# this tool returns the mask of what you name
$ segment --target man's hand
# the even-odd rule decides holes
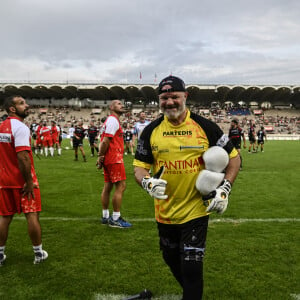
[[[104,155],[101,155],[100,157],[99,155],[96,163],[97,169],[102,169],[104,161]]]
[[[208,200],[210,200],[209,204],[206,211],[211,212],[215,211],[219,214],[223,214],[227,208],[228,202],[228,197],[230,193],[231,189],[231,183],[227,180],[225,179],[219,187],[214,191],[205,196],[202,197],[205,203]]]
[[[153,197],[162,200],[168,199],[168,195],[165,195],[166,185],[167,185],[167,181],[160,179],[164,172],[164,167],[162,166],[158,172],[152,177],[147,176],[143,178],[141,183],[143,188]]]
[[[22,190],[22,197],[23,197],[27,196],[29,201],[32,199],[35,199],[34,193],[34,189],[39,187],[37,185],[31,182],[32,183],[25,183]]]

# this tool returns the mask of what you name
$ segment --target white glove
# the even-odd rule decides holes
[[[231,189],[231,183],[227,180],[225,179],[219,187],[214,191],[207,195],[202,197],[204,201],[204,202],[206,206],[206,201],[210,199],[210,201],[206,211],[211,212],[215,211],[219,214],[223,214],[227,208],[228,202],[228,197],[230,193]]]
[[[218,146],[213,146],[209,148],[208,149],[208,150],[204,152],[203,157],[202,157],[205,164],[205,169],[215,172],[219,173],[223,171],[225,169],[229,162],[229,156],[227,152],[222,147]]]
[[[160,179],[163,174],[164,170],[164,169],[163,165],[158,172],[152,177],[147,176],[143,178],[141,183],[143,188],[153,197],[162,200],[168,199],[168,195],[165,195],[166,185],[167,185],[167,181]]]
[[[200,171],[195,184],[196,189],[199,191],[201,195],[207,195],[211,192],[215,190],[223,182],[225,175],[224,173],[219,173],[207,170],[203,169],[205,170]]]

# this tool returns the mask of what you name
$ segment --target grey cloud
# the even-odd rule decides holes
[[[129,1],[119,0],[106,1],[102,0],[68,0],[60,1],[54,0],[50,2],[31,0],[6,0],[1,3],[0,20],[0,27],[6,29],[2,31],[2,43],[0,49],[0,69],[18,66],[19,73],[6,69],[2,76],[9,76],[13,79],[20,75],[20,70],[27,70],[33,60],[35,68],[31,71],[36,77],[51,79],[64,76],[67,71],[70,78],[96,78],[100,80],[114,80],[123,79],[139,81],[139,72],[142,72],[144,81],[153,81],[155,72],[158,79],[172,72],[182,73],[188,81],[212,82],[269,81],[281,81],[299,82],[300,75],[299,66],[299,49],[298,34],[300,30],[300,21],[298,17],[300,2],[291,0],[242,1],[228,0],[221,1],[197,0],[188,0],[184,2],[177,0],[133,0]]]

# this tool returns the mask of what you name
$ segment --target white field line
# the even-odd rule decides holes
[[[262,222],[267,223],[281,223],[296,222],[300,222],[300,218],[241,218],[237,219],[229,218],[219,218],[217,219],[210,219],[209,222],[212,223],[232,223],[236,224],[243,223],[247,223],[254,222],[258,223]],[[64,222],[69,221],[100,221],[100,217],[45,217],[41,216],[40,219],[42,221],[60,221]],[[131,218],[133,219],[128,219],[128,221],[133,222],[155,222],[155,218]],[[13,219],[20,220],[25,220],[24,216],[20,217],[16,217]]]
[[[126,299],[131,296],[122,295],[106,294],[95,294],[95,296],[94,300],[119,300]],[[153,300],[178,300],[182,299],[182,296],[178,295],[173,295],[169,294],[171,295],[162,295],[159,297],[154,297],[150,298]]]
[[[128,299],[125,297],[130,297],[128,296],[123,295],[105,294],[95,294],[94,300],[117,300]],[[182,299],[182,296],[178,295],[173,295],[169,294],[171,295],[163,295],[157,298],[157,297],[150,298],[153,300],[178,300]],[[300,300],[300,294],[290,294],[291,299],[298,300]]]

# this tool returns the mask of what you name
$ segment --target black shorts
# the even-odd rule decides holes
[[[202,258],[204,256],[209,217],[205,216],[190,221],[186,223],[182,224],[167,224],[157,223],[159,233],[160,241],[160,249],[163,250],[166,248],[176,249],[177,247],[182,255],[186,251],[186,247],[193,247],[201,250],[202,254]]]
[[[90,146],[94,145],[97,141],[96,137],[89,137],[89,142]]]
[[[264,140],[258,140],[258,144],[264,144]]]
[[[73,138],[73,148],[77,148],[81,146],[83,146],[83,140],[81,139],[79,140],[75,138]]]
[[[233,145],[236,149],[241,149],[241,141],[239,140],[231,139],[231,141]]]
[[[252,137],[249,137],[249,142],[252,144],[256,142],[256,139]]]

